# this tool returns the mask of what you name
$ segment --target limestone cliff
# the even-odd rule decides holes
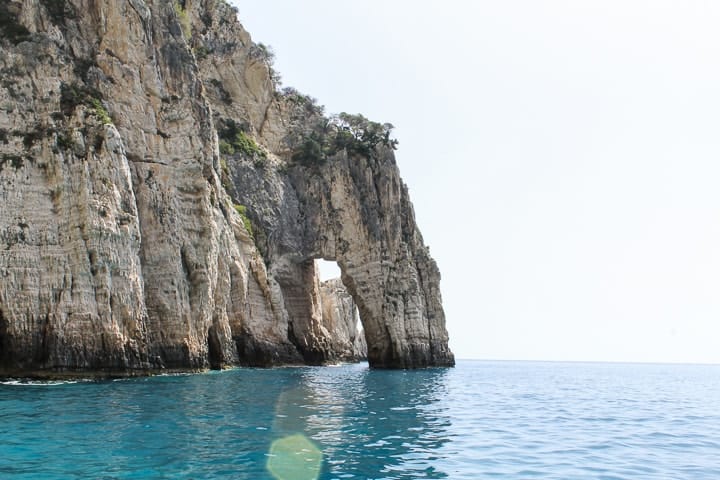
[[[277,92],[266,50],[253,43],[236,18],[236,12],[222,0],[54,0],[0,1],[0,251],[0,373],[37,375],[66,373],[135,374],[167,369],[197,369],[239,365],[318,364],[357,357],[357,350],[350,356],[336,333],[347,326],[331,312],[347,298],[338,284],[332,301],[322,295],[313,259],[337,260],[342,272],[342,282],[358,307],[367,342],[369,363],[377,367],[416,367],[452,364],[439,290],[439,273],[422,240],[388,140],[361,149],[345,144],[321,151],[314,162],[307,149],[326,119],[311,101],[293,91]]]

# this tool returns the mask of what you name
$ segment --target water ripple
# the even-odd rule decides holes
[[[6,381],[0,385],[0,479],[32,479],[102,478],[109,479],[199,478],[272,479],[266,467],[271,446],[282,438],[305,438],[322,451],[321,479],[467,479],[490,478],[517,479],[720,479],[720,367],[488,362],[461,362],[457,368],[416,371],[372,371],[362,364],[335,368],[238,369],[217,374],[173,376],[102,382],[40,382]]]

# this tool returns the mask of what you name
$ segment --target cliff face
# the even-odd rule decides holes
[[[350,295],[361,312],[371,366],[412,367],[452,364],[440,299],[438,270],[424,246],[389,145],[378,145],[362,153],[339,148],[321,162],[299,161],[296,147],[323,116],[291,95],[275,91],[266,51],[251,42],[231,7],[219,0],[171,1],[44,0],[4,2],[0,7],[0,234],[0,374],[76,372],[143,373],[160,369],[194,369],[242,364],[267,365],[355,360],[363,353],[340,340],[353,334],[346,321],[338,322],[338,308]],[[322,295],[314,264],[316,257],[339,262],[344,286]]]

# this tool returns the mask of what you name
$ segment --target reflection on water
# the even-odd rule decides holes
[[[364,364],[331,368],[242,369],[199,375],[173,376],[55,385],[0,385],[0,479],[133,478],[176,478],[289,479],[380,478],[447,478],[433,467],[440,447],[447,443],[449,421],[443,401],[447,370],[403,371],[371,371]],[[296,459],[306,467],[298,470]]]
[[[301,432],[318,442],[324,453],[324,472],[334,478],[340,475],[355,475],[364,479],[371,473],[378,477],[407,478],[447,478],[445,473],[435,470],[438,449],[448,441],[447,431],[450,422],[440,401],[445,393],[444,378],[448,371],[443,369],[418,371],[384,371],[370,370],[362,365],[341,368],[305,369],[297,385],[287,389],[279,396],[273,426],[273,434],[280,436]]]

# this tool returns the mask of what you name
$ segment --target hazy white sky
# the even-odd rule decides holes
[[[393,123],[401,146],[396,154],[425,239],[444,276],[441,285],[452,346],[458,358],[686,362],[720,363],[720,27],[720,3],[712,0],[565,0],[439,1],[235,0],[241,21],[256,40],[273,46],[284,83],[318,98],[330,113],[346,111]]]

